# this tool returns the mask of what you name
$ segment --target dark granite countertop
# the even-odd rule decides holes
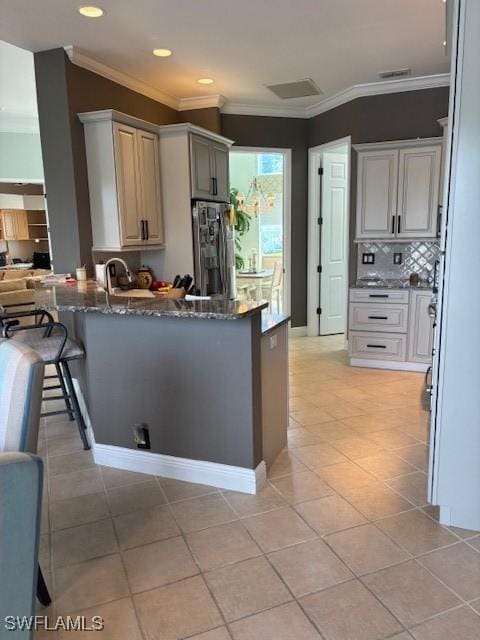
[[[231,320],[241,319],[260,312],[267,307],[267,302],[247,302],[231,301],[219,298],[210,300],[189,301],[154,297],[150,298],[128,297],[109,295],[94,281],[83,283],[48,285],[38,285],[35,290],[35,303],[38,308],[50,310],[93,313],[146,316]]]
[[[262,311],[262,335],[265,335],[271,332],[280,326],[286,323],[290,320],[290,316],[281,314],[273,314]]]
[[[351,285],[351,288],[365,288],[372,289],[370,288],[393,289],[432,289],[433,284],[425,283],[420,283],[417,285],[410,285],[409,280],[393,279],[366,279],[359,279]]]

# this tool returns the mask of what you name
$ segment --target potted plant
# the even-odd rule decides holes
[[[250,224],[251,216],[244,210],[240,209],[238,197],[239,190],[235,188],[231,188],[230,193],[230,203],[233,207],[235,216],[235,229],[236,233],[235,238],[236,253],[235,256],[235,265],[237,270],[240,270],[244,268],[244,260],[241,254],[241,243],[240,238],[248,232],[250,228]]]

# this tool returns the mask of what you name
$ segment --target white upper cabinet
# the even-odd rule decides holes
[[[399,173],[397,219],[397,236],[407,238],[426,238],[437,237],[437,222],[439,198],[439,188],[441,153],[441,145],[420,148],[404,149],[399,150]]]
[[[144,221],[144,241],[148,244],[153,245],[164,244],[164,238],[162,206],[160,183],[160,163],[158,135],[142,130],[137,130],[140,188],[140,196],[141,208],[139,218]]]
[[[441,141],[436,139],[359,145],[355,147],[358,151],[357,192],[357,239],[391,239],[434,238],[437,234],[437,225],[441,153]]]
[[[228,160],[229,146],[201,135],[191,134],[190,139],[191,167],[191,198],[225,202],[229,202],[229,183]]]
[[[398,151],[368,151],[359,153],[358,163],[357,218],[357,238],[382,238],[394,232],[394,228],[396,209],[398,174]]]
[[[140,210],[140,201],[138,155],[138,148],[136,130],[132,127],[114,122],[113,129],[116,175],[116,185],[118,204],[121,242],[123,246],[138,244],[141,240]]]
[[[209,140],[201,136],[191,135],[190,139],[191,149],[191,182],[192,198],[209,199],[213,196],[214,190],[214,170],[212,158],[212,146]]]
[[[224,202],[229,202],[230,198],[229,193],[229,149],[225,144],[213,143],[212,148],[212,153],[214,165],[215,189],[215,197]]]
[[[93,240],[93,249],[99,251],[115,251],[152,248],[163,248],[164,241],[158,132],[158,126],[109,110],[97,112],[78,114],[84,125]]]

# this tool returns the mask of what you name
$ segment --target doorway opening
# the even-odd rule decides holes
[[[348,290],[349,224],[350,210],[349,206],[351,139],[350,136],[309,149],[309,176],[308,273],[307,336],[346,334],[347,328]]]
[[[238,147],[230,150],[229,163],[231,194],[231,201],[236,210],[237,218],[243,221],[236,229],[236,262],[237,294],[240,299],[255,300],[266,299],[269,304],[269,312],[285,314],[290,313],[290,200],[291,178],[291,151],[286,149]]]

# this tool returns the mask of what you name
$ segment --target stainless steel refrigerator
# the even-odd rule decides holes
[[[200,295],[220,296],[230,299],[236,298],[235,271],[235,232],[230,213],[230,205],[226,204],[203,201],[195,201],[192,208],[193,228],[194,269],[196,287]]]

